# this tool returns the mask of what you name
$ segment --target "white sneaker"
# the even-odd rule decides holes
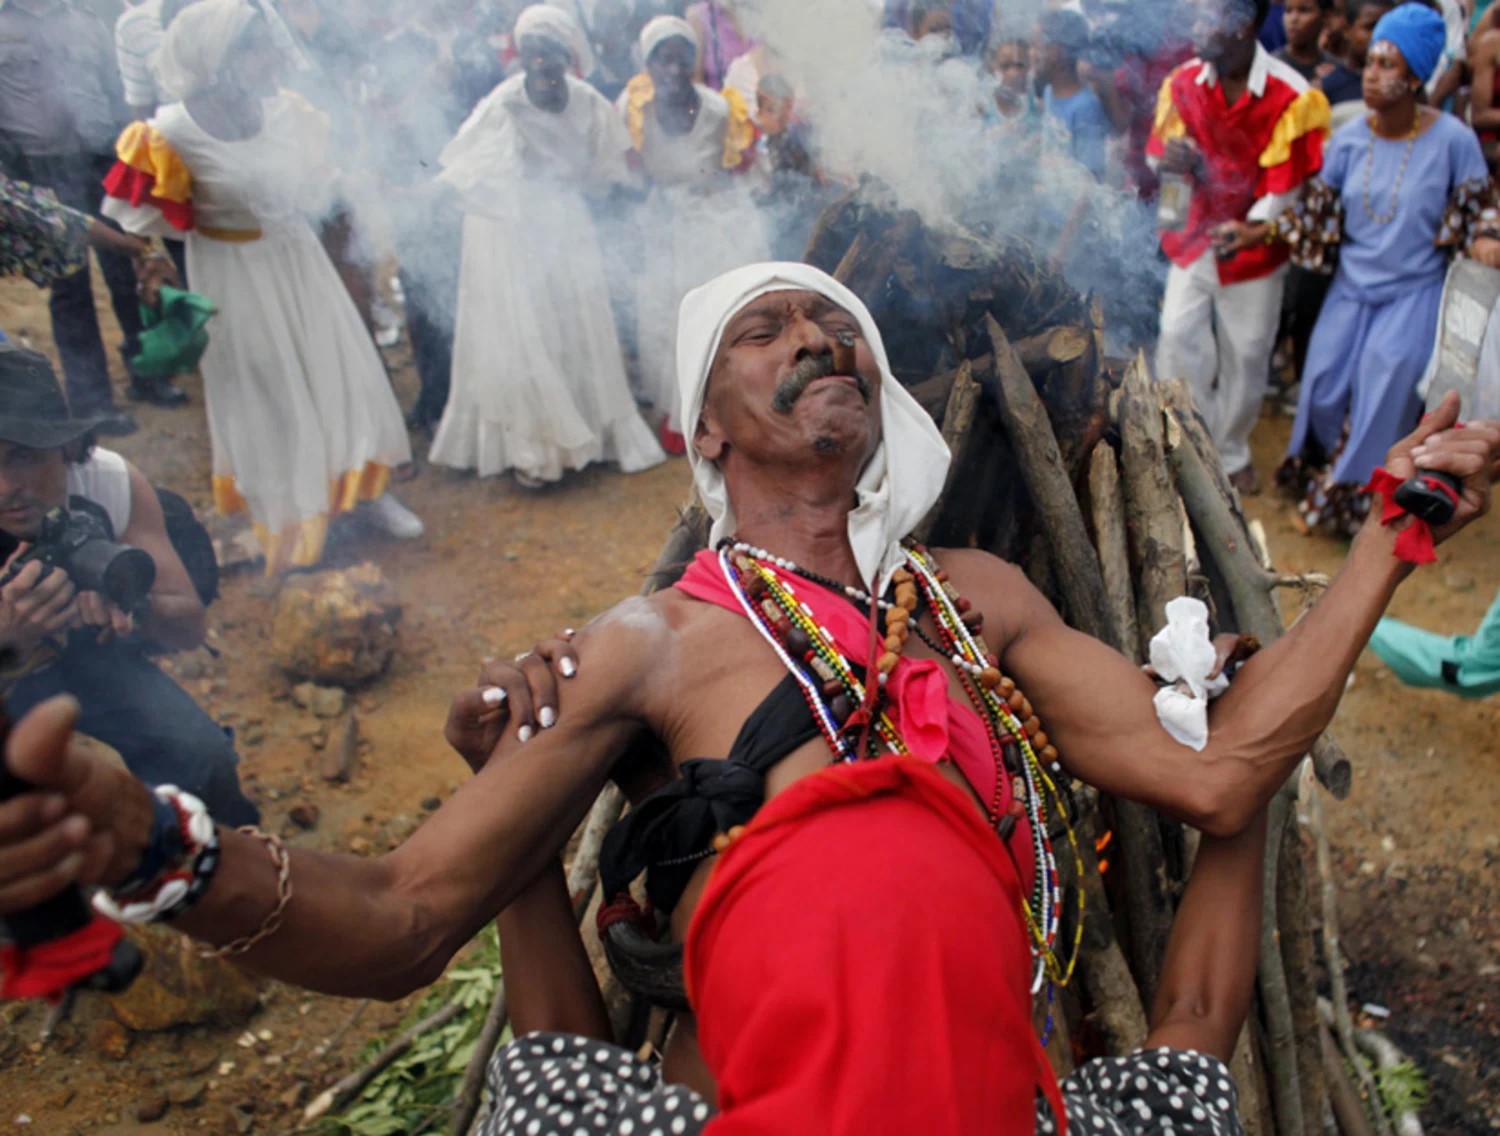
[[[359,513],[364,520],[387,535],[402,540],[414,540],[420,538],[425,531],[422,521],[388,492],[376,500],[365,502],[359,506]]]

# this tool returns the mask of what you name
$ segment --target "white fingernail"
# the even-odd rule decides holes
[[[519,740],[523,743],[528,742],[534,735],[534,729],[529,725],[523,725],[518,732]]]
[[[565,678],[571,678],[575,676],[577,672],[577,667],[573,660],[569,657],[564,657],[560,663],[560,670]]]
[[[501,688],[493,687],[482,690],[482,700],[487,706],[494,707],[499,705],[506,700],[506,692]]]
[[[557,716],[555,709],[549,706],[543,706],[539,712],[539,720],[542,728],[547,729],[552,728],[556,724]]]

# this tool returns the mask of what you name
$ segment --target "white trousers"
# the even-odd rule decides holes
[[[1278,326],[1286,270],[1285,265],[1266,277],[1228,285],[1219,283],[1215,255],[1210,249],[1188,268],[1172,265],[1166,283],[1155,371],[1157,379],[1186,378],[1218,448],[1225,470],[1232,474],[1252,464],[1248,440],[1268,385],[1270,359]]]

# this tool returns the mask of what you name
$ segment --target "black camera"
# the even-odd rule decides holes
[[[78,590],[97,592],[123,611],[134,614],[141,610],[155,581],[156,567],[153,558],[145,551],[115,542],[103,521],[84,511],[72,512],[58,507],[46,514],[32,548],[15,559],[0,581],[0,586],[10,583],[29,563],[36,561],[44,564],[44,570],[61,569],[69,576]]]

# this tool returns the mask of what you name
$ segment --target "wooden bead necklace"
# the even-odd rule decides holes
[[[998,661],[980,638],[982,620],[919,546],[907,545],[907,563],[893,574],[890,601],[819,575],[753,545],[725,541],[718,554],[724,577],[746,614],[798,682],[836,761],[860,760],[858,739],[851,736],[857,707],[863,707],[870,692],[786,575],[799,576],[844,596],[867,611],[875,607],[884,617],[883,639],[876,659],[877,689],[869,717],[871,758],[877,739],[890,753],[909,753],[884,705],[881,692],[913,633],[952,665],[985,727],[998,776],[994,796],[985,809],[1007,849],[1020,819],[1027,819],[1034,865],[1032,892],[1022,903],[1037,965],[1033,993],[1048,981],[1065,986],[1076,968],[1083,928],[1083,891],[1077,887],[1077,921],[1066,964],[1056,953],[1064,901],[1049,831],[1048,809],[1061,820],[1081,880],[1081,859],[1062,796],[1048,771],[1060,772],[1056,754],[1024,694],[999,669]],[[938,631],[935,639],[922,629],[918,619],[924,602]],[[1012,792],[1009,806],[1002,804],[1006,787]]]

